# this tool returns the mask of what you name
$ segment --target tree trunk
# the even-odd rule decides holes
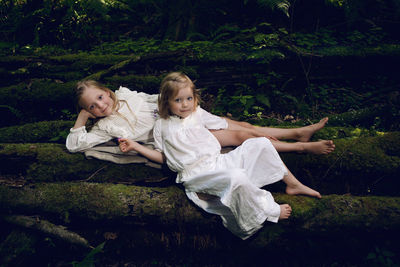
[[[219,241],[230,239],[232,234],[222,228],[218,217],[206,213],[195,207],[187,198],[182,189],[172,186],[164,188],[132,186],[109,184],[63,182],[38,184],[32,187],[12,188],[5,186],[0,186],[0,208],[3,214],[14,214],[37,215],[41,218],[51,220],[58,224],[62,224],[82,232],[87,224],[99,227],[107,225],[125,225],[134,228],[138,227],[150,235],[155,232],[163,232],[167,234],[180,233],[182,238],[193,240],[195,235],[203,236],[206,232],[214,241],[206,246],[213,246],[213,242],[217,242],[218,246],[224,246]],[[277,224],[267,223],[257,236],[249,241],[250,245],[258,247],[266,245],[288,232],[320,232],[341,230],[350,232],[357,229],[367,232],[372,231],[385,231],[389,234],[394,233],[400,230],[400,197],[359,197],[348,195],[326,195],[321,199],[299,196],[292,196],[280,193],[274,193],[275,200],[279,203],[287,203],[291,205],[293,212],[289,220],[285,220]]]
[[[352,138],[334,140],[336,147],[335,151],[327,155],[318,155],[290,153],[281,153],[281,157],[290,170],[305,184],[320,191],[324,194],[341,194],[350,193],[360,195],[389,195],[398,196],[399,181],[397,178],[400,172],[400,133],[392,132],[380,136]],[[63,144],[36,143],[30,144],[10,144],[2,143],[0,147],[0,159],[2,163],[0,170],[3,179],[12,183],[13,179],[17,179],[31,183],[43,181],[57,181],[88,180],[96,182],[114,182],[131,184],[141,182],[157,182],[166,177],[169,184],[173,183],[175,174],[169,171],[165,166],[162,170],[146,166],[145,164],[128,164],[120,165],[109,162],[97,160],[85,160],[83,153],[72,154],[68,152]],[[276,185],[274,189],[281,190],[280,185]]]

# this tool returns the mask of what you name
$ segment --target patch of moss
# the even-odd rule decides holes
[[[6,266],[22,266],[32,264],[29,261],[36,252],[35,247],[38,240],[35,236],[26,233],[20,230],[15,230],[8,234],[5,240],[2,240],[0,247],[0,262]]]
[[[315,53],[325,56],[334,56],[349,57],[354,56],[358,57],[381,56],[396,56],[400,55],[400,45],[396,44],[384,44],[374,47],[364,47],[338,46],[327,47],[316,49]]]
[[[133,183],[146,180],[146,181],[159,180],[166,175],[164,171],[141,164],[132,164],[120,165],[110,162],[95,160],[89,160],[85,158],[83,153],[77,153],[73,154],[68,152],[64,145],[59,144],[37,143],[32,144],[2,144],[0,148],[0,157],[4,163],[0,169],[3,174],[14,174],[17,172],[23,173],[25,179],[31,182],[46,181],[58,181],[81,180],[99,181],[103,182],[107,181],[112,182],[123,182]]]
[[[396,177],[400,176],[400,157],[396,156],[398,149],[397,143],[400,143],[400,132],[395,132],[381,136],[350,138],[333,140],[336,146],[335,151],[327,155],[314,155],[308,154],[300,156],[295,154],[287,153],[281,153],[281,157],[290,170],[305,184],[319,191],[323,194],[334,193],[338,193],[342,194],[349,193],[360,195],[378,194],[379,195],[398,195],[397,187],[400,186],[399,181]],[[385,143],[386,137],[391,143],[395,144],[392,151],[385,147],[380,145],[381,142]]]
[[[58,56],[52,56],[48,58],[58,63],[65,63],[69,65],[72,63],[73,67],[77,68],[79,67],[83,68],[87,68],[95,65],[110,66],[122,61],[126,60],[130,58],[130,56],[124,55],[115,55],[111,54],[103,55],[93,55],[85,53],[81,53],[77,54],[69,54]]]
[[[61,143],[65,143],[65,136],[69,133],[69,129],[73,126],[74,122],[70,121],[41,121],[43,122],[30,123],[19,126],[13,126],[0,128],[0,140],[4,143],[29,143],[48,142],[54,140]]]
[[[110,77],[106,77],[104,80],[107,84],[111,84],[114,88],[118,88],[119,86],[123,86],[127,87],[132,90],[136,90],[141,92],[154,93],[158,93],[159,88],[162,78],[163,77],[152,76],[148,76],[136,75],[132,74],[130,75],[123,75],[125,76],[115,75]]]
[[[53,117],[58,117],[57,120],[62,114],[63,109],[72,110],[74,105],[73,87],[74,89],[76,81],[65,83],[57,83],[52,80],[46,79],[33,79],[30,84],[22,83],[15,85],[1,88],[0,99],[0,103],[7,103],[7,105],[18,110],[23,114],[23,118],[29,122],[29,120],[34,120],[39,121],[56,119]]]

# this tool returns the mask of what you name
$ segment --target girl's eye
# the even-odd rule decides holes
[[[89,110],[93,110],[94,106],[92,104],[90,107],[89,105]]]
[[[98,97],[99,99],[100,100],[104,97],[101,95]]]
[[[179,97],[178,99],[175,99],[175,102],[179,103],[180,101]]]
[[[189,100],[189,101],[193,100],[193,97],[188,97],[187,100]]]

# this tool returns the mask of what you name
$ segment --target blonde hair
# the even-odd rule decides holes
[[[114,92],[107,87],[100,83],[94,80],[84,80],[78,82],[76,87],[75,90],[75,94],[77,105],[78,113],[80,109],[84,108],[81,103],[82,94],[87,88],[92,87],[99,89],[106,92],[110,94],[110,97],[113,101],[113,110],[117,110],[119,105],[119,102]]]
[[[128,119],[122,114],[118,112],[118,111],[120,107],[120,102],[124,102],[127,106],[131,114],[135,120],[135,125],[137,121],[137,119],[135,115],[132,111],[128,103],[124,100],[118,100],[118,99],[115,93],[110,89],[101,83],[94,80],[84,80],[78,82],[76,87],[75,90],[75,95],[77,104],[78,114],[80,110],[80,109],[84,108],[81,104],[81,100],[83,92],[88,88],[91,87],[99,89],[106,92],[110,94],[110,97],[113,101],[113,105],[112,109],[116,112],[116,114],[123,118],[128,124],[134,132],[134,125],[132,125]],[[97,117],[95,121],[99,121]]]
[[[160,88],[160,93],[158,99],[158,105],[160,118],[167,119],[172,115],[174,115],[170,110],[169,101],[176,96],[181,88],[188,86],[192,89],[194,100],[194,110],[201,101],[200,95],[194,84],[190,78],[186,75],[180,72],[171,72],[162,80]]]

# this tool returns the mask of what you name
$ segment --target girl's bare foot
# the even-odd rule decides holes
[[[288,184],[286,188],[286,193],[290,195],[306,195],[318,198],[321,198],[321,194],[319,192],[312,189],[306,186],[299,182],[298,183],[292,184]]]
[[[288,219],[290,217],[292,209],[291,209],[290,205],[286,204],[282,204],[281,206],[280,204],[280,214],[279,218],[280,220],[284,219]]]
[[[308,142],[312,136],[316,131],[318,131],[323,128],[328,121],[328,117],[324,117],[326,118],[322,118],[319,122],[308,126],[302,127],[298,129],[298,136],[297,140],[303,142]]]
[[[320,140],[322,141],[312,142],[306,142],[302,143],[304,151],[305,152],[316,154],[327,154],[332,152],[335,148],[335,146],[332,140]]]

